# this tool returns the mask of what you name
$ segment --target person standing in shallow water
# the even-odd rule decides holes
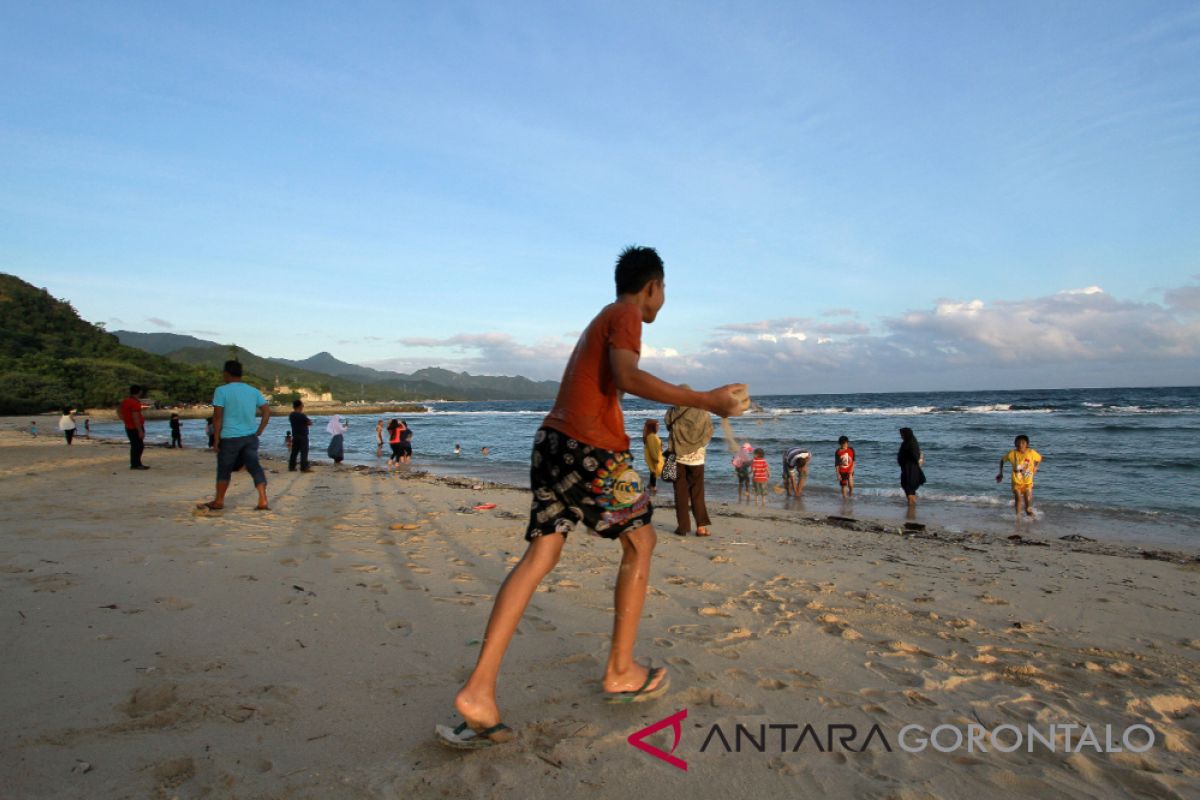
[[[917,440],[911,428],[904,427],[899,430],[902,442],[897,455],[897,461],[900,468],[900,483],[906,497],[908,507],[911,511],[915,510],[917,499],[917,491],[926,481],[926,477],[922,469],[924,458]]]
[[[312,472],[309,460],[309,429],[313,422],[304,412],[304,403],[300,400],[294,400],[293,405],[293,411],[289,416],[290,432],[292,439],[291,449],[289,455],[289,471],[296,471],[298,462],[301,472]]]
[[[603,538],[620,541],[622,555],[616,581],[611,649],[601,682],[603,699],[613,703],[639,702],[663,695],[670,683],[665,668],[650,669],[632,661],[656,537],[651,521],[652,505],[634,468],[620,403],[623,392],[661,403],[699,407],[724,416],[742,412],[745,386],[737,384],[699,393],[663,381],[639,368],[642,325],[653,322],[666,299],[662,260],[651,248],[629,247],[622,253],[615,270],[617,299],[592,320],[581,336],[566,367],[555,404],[536,433],[531,458],[532,506],[526,532],[527,550],[502,584],[494,603],[476,665],[453,702],[462,720],[457,727],[437,726],[434,733],[445,745],[465,749],[487,747],[516,738],[512,730],[502,722],[495,692],[501,663],[526,608],[541,581],[556,566],[569,533],[581,523]]]
[[[178,413],[172,413],[169,423],[170,433],[171,437],[170,448],[177,448],[182,449],[181,426],[181,422]]]
[[[343,422],[340,415],[334,414],[325,428],[331,437],[327,450],[327,454],[334,462],[335,466],[339,465],[344,459],[344,435],[348,429],[348,424]]]

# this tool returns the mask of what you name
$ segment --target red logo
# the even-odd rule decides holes
[[[687,762],[672,755],[679,743],[682,731],[681,726],[681,721],[687,718],[687,708],[676,713],[631,734],[627,740],[630,744],[648,754],[684,771],[688,770]],[[674,740],[670,752],[666,752],[645,742],[645,738],[667,727],[671,726],[674,733]]]

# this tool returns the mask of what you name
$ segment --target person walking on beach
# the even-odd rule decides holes
[[[144,449],[145,424],[140,397],[142,389],[139,385],[131,385],[128,396],[122,401],[119,407],[119,415],[122,419],[130,446],[130,468],[134,470],[145,470],[150,468],[143,464],[141,459]]]
[[[208,451],[215,451],[215,435],[214,420],[211,416],[206,419],[206,434],[208,442]]]
[[[181,422],[178,413],[172,413],[169,423],[171,439],[170,448],[177,448],[182,449],[181,426]]]
[[[384,421],[381,417],[377,422],[375,433],[377,441],[377,457],[381,456],[384,442]],[[392,428],[389,422],[388,429],[389,433],[392,429]]]
[[[657,494],[657,481],[662,472],[664,461],[661,439],[658,435],[658,421],[653,419],[647,419],[644,423],[642,435],[644,460],[649,474],[649,492],[652,496]]]
[[[212,501],[197,505],[200,510],[217,511],[224,508],[224,501],[235,466],[243,466],[251,476],[258,494],[257,510],[269,510],[266,490],[267,480],[258,458],[259,438],[269,422],[270,408],[265,398],[258,389],[242,381],[243,369],[241,363],[235,360],[225,361],[223,369],[224,384],[215,390],[212,404],[214,408],[214,438],[217,455],[216,493]],[[256,424],[256,413],[261,417]]]
[[[497,593],[474,670],[455,698],[455,707],[463,720],[457,727],[437,726],[434,733],[444,744],[459,748],[487,747],[516,737],[502,721],[496,697],[497,676],[504,656],[526,607],[542,579],[556,566],[569,533],[581,523],[601,537],[620,541],[622,555],[615,588],[614,621],[610,653],[601,683],[603,699],[612,703],[638,702],[663,695],[670,682],[664,667],[649,669],[632,661],[648,583],[650,564],[656,539],[651,520],[653,507],[634,468],[620,402],[625,392],[653,401],[698,408],[724,416],[743,411],[745,385],[732,385],[698,393],[663,381],[639,368],[642,324],[653,323],[665,300],[663,264],[654,249],[633,246],[622,253],[615,270],[617,299],[589,322],[566,366],[555,403],[536,434],[531,455],[532,506],[526,533],[527,549]]]
[[[298,399],[293,402],[293,410],[289,415],[290,432],[292,440],[288,467],[289,471],[296,471],[298,462],[301,472],[312,472],[309,460],[309,429],[313,422],[304,412],[304,403]]]
[[[38,438],[37,421],[31,421],[29,431],[30,435],[34,438]]]
[[[770,478],[769,466],[765,458],[765,454],[763,448],[759,448],[754,451],[754,457],[750,465],[753,480],[755,500],[756,505],[766,505],[767,486]]]
[[[922,469],[924,458],[917,440],[911,428],[905,427],[899,430],[902,442],[897,455],[897,461],[901,471],[900,476],[900,483],[906,497],[908,507],[911,511],[915,510],[917,499],[917,492],[920,486],[926,482],[926,477]]]
[[[344,459],[344,435],[348,429],[348,424],[343,422],[340,415],[334,414],[325,428],[331,437],[327,450],[327,454],[334,462],[335,466],[339,465]]]
[[[783,482],[786,495],[800,497],[803,493],[811,460],[811,451],[801,447],[791,447],[785,453],[783,459]]]
[[[842,497],[847,499],[853,496],[854,484],[854,475],[856,464],[855,452],[847,436],[841,436],[838,441],[839,447],[835,454],[835,468],[839,481]]]
[[[1021,434],[1014,439],[1014,449],[1005,454],[1000,461],[999,470],[996,476],[997,484],[1002,481],[1005,464],[1011,465],[1011,484],[1014,501],[1014,511],[1019,520],[1023,504],[1026,517],[1035,517],[1032,505],[1034,478],[1040,466],[1042,459],[1041,455],[1030,447],[1030,441],[1027,435]]]
[[[64,407],[58,425],[59,429],[63,433],[68,446],[72,445],[76,431],[77,425],[69,407]]]
[[[710,521],[706,506],[704,480],[704,469],[706,448],[713,435],[711,417],[708,411],[702,408],[678,405],[666,412],[665,420],[669,433],[670,448],[676,455],[676,478],[674,484],[677,526],[674,532],[683,537],[690,533],[691,523],[689,512],[695,517],[697,536],[708,536]],[[690,392],[688,384],[682,384],[680,388]]]
[[[85,416],[83,422],[84,432],[83,437],[90,440],[90,418]]]

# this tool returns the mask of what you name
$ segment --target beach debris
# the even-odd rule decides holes
[[[473,514],[477,513],[474,508],[468,506],[464,506],[457,509],[455,513],[460,515],[469,514]]]
[[[1008,541],[1018,545],[1031,546],[1050,546],[1047,542],[1026,538],[1019,534],[1012,534],[1007,537]]]
[[[908,521],[904,523],[904,529],[908,531],[922,531],[926,530],[926,526],[924,523]]]
[[[315,597],[316,593],[301,586],[297,585],[292,585],[293,589],[311,596]]]
[[[1059,539],[1064,541],[1079,542],[1092,542],[1097,541],[1092,538],[1078,534],[1067,534],[1069,535],[1060,536]]]
[[[77,758],[75,764],[71,767],[71,772],[80,774],[84,774],[93,771],[94,767],[91,763],[78,759]]]
[[[478,511],[496,509],[496,503],[481,503],[474,506],[473,507],[474,510]]]
[[[116,604],[109,604],[107,605],[100,606],[97,608],[104,609],[118,609],[118,605]]]

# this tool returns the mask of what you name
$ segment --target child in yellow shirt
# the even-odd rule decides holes
[[[1011,482],[1015,512],[1019,519],[1023,503],[1026,516],[1033,517],[1032,503],[1034,479],[1042,459],[1039,453],[1030,447],[1029,437],[1023,434],[1017,436],[1014,441],[1015,450],[1010,450],[1000,461],[996,482],[1001,482],[1005,465],[1010,464],[1012,469]]]

